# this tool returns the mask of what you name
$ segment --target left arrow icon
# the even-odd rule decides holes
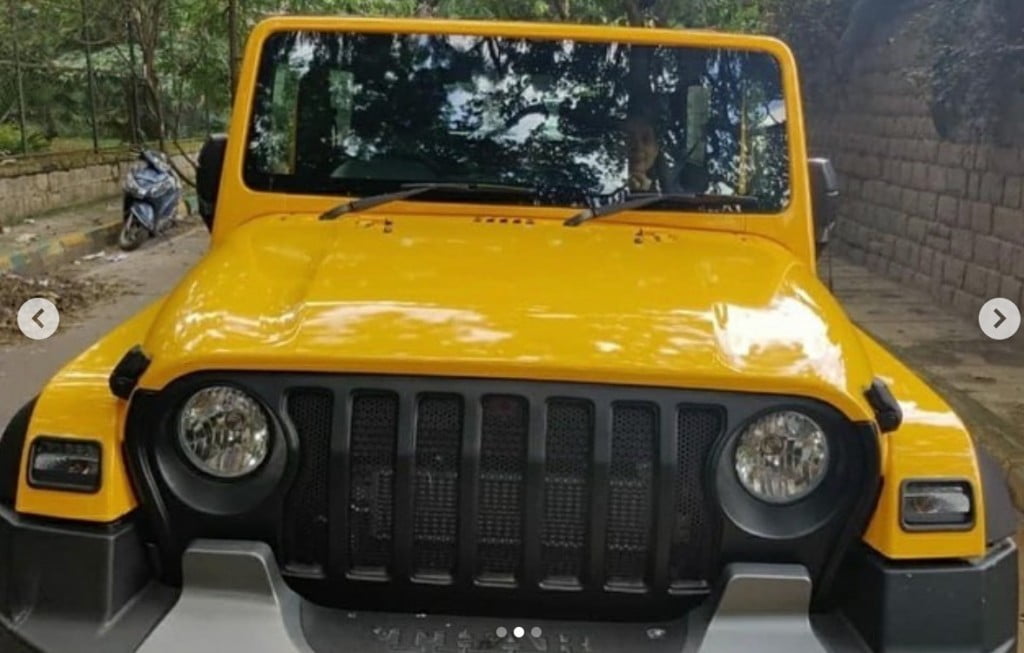
[[[17,315],[17,323],[19,328],[26,337],[36,340],[43,340],[53,335],[56,331],[60,322],[60,316],[57,308],[52,301],[41,297],[36,297],[26,301],[20,308]]]

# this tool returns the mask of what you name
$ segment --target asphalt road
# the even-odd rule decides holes
[[[86,312],[73,319],[62,317],[57,334],[41,342],[20,336],[14,343],[0,345],[0,430],[20,407],[34,396],[50,377],[68,361],[92,344],[112,328],[170,289],[179,278],[205,251],[209,236],[202,227],[193,229],[168,239],[149,240],[143,247],[119,260],[98,259],[67,266],[61,271],[70,275],[115,280],[124,286],[125,292],[98,303]]]

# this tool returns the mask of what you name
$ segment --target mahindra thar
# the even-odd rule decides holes
[[[837,180],[828,160],[808,158],[796,65],[786,45],[768,38],[710,32],[601,26],[281,16],[259,24],[248,43],[228,135],[211,137],[201,151],[198,190],[212,245],[171,291],[69,362],[8,425],[0,443],[0,647],[3,651],[416,653],[934,650],[1009,651],[1015,647],[1017,590],[1015,515],[1000,469],[982,452],[943,399],[848,318],[815,269],[834,221]]]

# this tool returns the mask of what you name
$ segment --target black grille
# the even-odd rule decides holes
[[[381,389],[294,390],[289,393],[288,415],[300,438],[301,458],[295,483],[287,497],[284,539],[286,570],[302,566],[339,571],[351,579],[384,582],[408,580],[439,585],[468,583],[499,588],[583,589],[642,593],[711,580],[716,529],[706,502],[705,460],[724,426],[725,413],[720,407],[639,400],[594,400],[586,396],[546,397],[534,393],[484,392],[467,382],[451,383],[458,391],[446,392],[444,380],[436,380],[421,391],[381,383]]]
[[[478,577],[484,580],[514,581],[521,562],[524,482],[528,410],[527,402],[517,397],[492,395],[483,399],[479,492],[479,510],[477,524],[478,560]]]
[[[652,538],[651,526],[652,497],[655,457],[658,445],[658,422],[657,407],[650,405],[617,405],[613,410],[610,480],[608,499],[606,577],[610,583],[632,584],[641,583],[645,577],[645,566]]]
[[[591,439],[593,431],[593,412],[590,402],[575,400],[552,400],[548,407],[544,487],[544,518],[542,524],[542,576],[546,582],[564,582],[574,585],[582,575],[587,541],[587,518],[590,502],[589,484],[591,465]]]
[[[378,395],[360,394],[355,397],[352,404],[351,431],[351,456],[349,522],[349,559],[354,569],[361,571],[387,571],[391,559],[393,532],[395,451],[396,447],[398,408],[398,396],[383,394]]]
[[[458,497],[458,474],[462,428],[462,400],[458,395],[424,397],[419,402],[416,433],[415,498],[413,524],[413,550],[414,568],[417,574],[427,576],[441,575],[446,576],[454,572],[457,541]]]
[[[289,509],[285,516],[286,527],[285,531],[286,545],[291,553],[290,562],[294,565],[319,567],[326,558],[327,546],[327,523],[328,462],[330,447],[333,399],[330,393],[322,391],[296,391],[290,396],[287,404],[289,417],[296,431],[302,435],[298,476],[288,496]]]
[[[673,490],[674,509],[670,555],[670,577],[674,582],[698,578],[702,570],[708,567],[714,552],[708,533],[712,530],[703,496],[703,491],[701,474],[693,472],[703,467],[705,454],[712,446],[722,427],[723,416],[720,409],[709,407],[694,407],[678,411],[676,417],[676,439],[678,450],[675,479]]]

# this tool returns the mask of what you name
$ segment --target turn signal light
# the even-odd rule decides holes
[[[968,528],[972,525],[974,514],[971,487],[969,483],[962,481],[911,481],[904,484],[902,490],[902,520],[905,527],[914,530],[951,530]]]
[[[41,437],[33,440],[30,452],[28,475],[29,485],[34,487],[82,492],[97,492],[100,486],[101,456],[102,449],[100,443],[95,441],[47,437]]]

